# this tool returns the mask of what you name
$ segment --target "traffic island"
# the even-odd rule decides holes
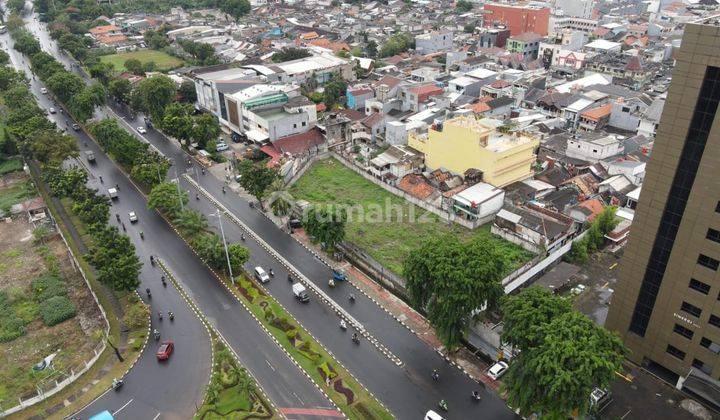
[[[268,419],[273,418],[273,411],[268,403],[258,394],[256,382],[245,369],[239,365],[223,342],[214,337],[213,341],[215,358],[210,382],[208,386],[204,402],[194,417],[199,420],[209,420],[230,418],[245,419]]]
[[[246,276],[242,275],[237,278],[236,288],[231,288],[256,318],[285,350],[289,355],[344,413],[351,419],[392,419],[393,415],[343,367],[308,333],[299,325],[285,309],[260,287]]]

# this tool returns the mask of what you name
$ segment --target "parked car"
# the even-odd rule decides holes
[[[49,113],[51,114],[55,114],[56,113],[56,109],[54,107],[50,107],[49,109]]]
[[[173,352],[174,348],[174,342],[171,340],[167,340],[162,342],[156,353],[157,360],[167,360]]]
[[[489,369],[487,374],[490,378],[494,380],[498,380],[507,370],[509,366],[506,362],[502,361],[498,361]]]
[[[293,218],[288,220],[288,226],[293,229],[301,228],[302,227],[302,223],[299,219]]]
[[[139,126],[138,128],[137,126],[137,131],[141,134],[145,134],[147,133],[147,129],[146,131],[145,127]]]
[[[269,275],[268,275],[262,267],[258,266],[254,268],[254,275],[256,279],[262,283],[267,283],[270,279]]]
[[[219,152],[225,151],[229,149],[229,146],[224,142],[220,142],[216,144],[216,151]]]
[[[135,212],[134,211],[130,211],[128,214],[129,221],[132,223],[134,223],[138,221],[138,218]]]
[[[43,94],[47,94],[48,92],[48,90],[44,87],[41,88],[41,93]]]

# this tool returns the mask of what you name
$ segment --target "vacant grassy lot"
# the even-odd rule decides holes
[[[29,178],[25,173],[19,172],[5,175],[0,180],[0,213],[8,212],[13,205],[21,203],[27,199],[36,195],[32,186]]]
[[[129,59],[136,59],[144,64],[148,62],[154,62],[157,70],[162,71],[168,70],[180,67],[183,65],[183,61],[177,58],[160,51],[150,50],[138,50],[140,51],[135,51],[102,56],[100,61],[112,64],[117,71],[125,71],[124,63]]]
[[[26,398],[35,394],[37,385],[48,390],[54,385],[54,380],[62,380],[70,371],[91,358],[104,324],[98,307],[80,274],[71,265],[67,253],[67,249],[59,237],[51,235],[42,241],[36,241],[33,234],[34,228],[22,214],[9,223],[3,223],[0,232],[0,292],[3,300],[0,323],[4,335],[11,328],[9,322],[20,322],[23,334],[16,338],[5,336],[6,340],[0,344],[0,406],[8,408],[17,404],[19,397]],[[76,315],[52,326],[42,317],[51,299],[47,295],[51,293],[65,296],[76,308]],[[63,282],[44,289],[33,286],[33,280],[52,274]],[[37,372],[32,372],[32,366],[53,353],[58,353],[53,363],[55,368]],[[0,200],[6,200],[8,194],[14,194],[14,185],[0,187]]]
[[[533,256],[521,248],[490,233],[489,224],[472,231],[455,224],[449,226],[435,215],[415,206],[368,181],[335,159],[327,159],[316,163],[291,187],[290,192],[295,199],[306,200],[312,204],[356,206],[357,210],[349,212],[346,234],[347,239],[361,247],[376,260],[397,274],[402,274],[402,263],[407,254],[426,240],[443,234],[450,233],[467,240],[474,236],[485,236],[496,244],[513,264],[509,271],[521,265]]]

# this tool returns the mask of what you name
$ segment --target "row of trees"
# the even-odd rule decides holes
[[[504,322],[503,341],[521,351],[512,364],[504,377],[503,390],[507,392],[509,405],[519,409],[521,415],[528,416],[534,413],[541,417],[556,418],[568,418],[581,416],[589,412],[589,395],[595,387],[605,388],[613,380],[615,373],[621,371],[626,350],[618,336],[597,325],[584,315],[574,310],[568,300],[540,287],[531,287],[516,295],[505,297],[502,304]]]
[[[96,270],[98,279],[118,291],[132,291],[140,285],[139,274],[142,266],[136,254],[134,246],[126,235],[122,234],[115,226],[108,226],[110,211],[110,203],[107,197],[86,186],[87,180],[87,173],[80,169],[74,168],[65,170],[55,167],[46,167],[43,172],[46,183],[50,186],[53,194],[61,198],[67,197],[71,199],[73,203],[71,209],[86,226],[92,238],[92,243],[87,256],[89,261]]]
[[[216,234],[209,231],[207,219],[200,213],[184,206],[188,201],[187,193],[179,189],[177,184],[164,182],[157,185],[151,190],[148,201],[148,207],[159,211],[170,217],[181,232],[188,240],[198,254],[210,267],[227,272],[227,259],[221,238]],[[245,263],[250,258],[248,249],[237,243],[230,243],[228,247],[228,255],[233,273],[239,273]]]
[[[90,126],[90,130],[96,140],[103,149],[129,171],[132,178],[149,189],[162,182],[165,178],[170,166],[169,160],[150,149],[147,143],[142,142],[119,126],[117,119],[106,119]]]
[[[51,55],[42,51],[39,43],[31,33],[22,27],[16,27],[9,32],[15,41],[15,49],[29,57],[33,71],[45,84],[58,100],[65,104],[74,118],[82,122],[88,120],[93,114],[96,107],[104,104],[106,96],[104,87],[98,83],[87,86],[82,78],[68,71]]]

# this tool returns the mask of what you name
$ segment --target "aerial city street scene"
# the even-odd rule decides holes
[[[0,0],[0,419],[154,420],[281,419],[293,420],[596,419],[720,420],[720,0]]]

